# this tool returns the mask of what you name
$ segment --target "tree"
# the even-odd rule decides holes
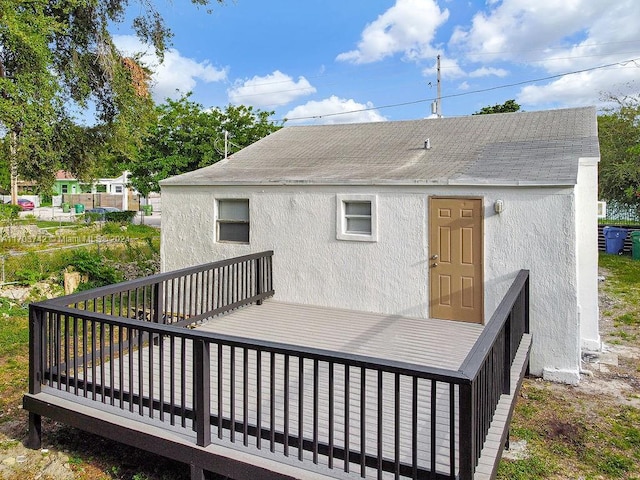
[[[491,106],[484,107],[479,111],[472,114],[475,115],[501,113],[516,112],[520,110],[520,105],[515,102],[515,99],[509,99],[503,105],[498,104]]]
[[[64,138],[73,142],[73,135],[59,135],[60,129],[73,123],[74,112],[85,110],[90,104],[94,107],[97,121],[109,126],[114,125],[120,115],[130,109],[136,110],[140,95],[131,95],[137,92],[135,73],[116,49],[108,29],[124,19],[129,0],[0,0],[0,135],[10,159],[10,169],[14,181],[18,172],[27,178],[45,181],[51,177],[61,160],[59,142]],[[140,5],[141,15],[133,20],[133,26],[142,41],[152,44],[160,56],[166,47],[170,32],[152,2],[142,1]],[[192,0],[193,4],[206,5],[213,2],[223,3],[224,0]],[[138,117],[129,114],[129,119]]]
[[[601,199],[611,201],[640,208],[640,97],[608,95],[608,100],[615,102],[615,107],[607,109],[605,113],[598,116],[598,131],[601,154],[601,159],[599,167],[599,194]]]
[[[228,156],[280,128],[268,119],[273,112],[254,110],[253,107],[228,105],[224,110],[218,108],[204,109],[201,104],[191,101],[189,93],[177,100],[167,99],[165,103],[156,107],[157,123],[151,126],[136,160],[123,165],[130,173],[130,184],[144,196],[160,190],[159,181],[169,177],[210,165],[224,158],[225,154],[225,137]]]

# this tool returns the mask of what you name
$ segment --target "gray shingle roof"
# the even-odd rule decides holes
[[[576,183],[579,157],[598,158],[599,152],[595,107],[534,112],[482,115],[464,117],[355,124],[286,127],[236,153],[225,161],[163,181],[162,185],[284,184],[452,184],[571,185]],[[432,145],[429,150],[423,148],[427,137]]]

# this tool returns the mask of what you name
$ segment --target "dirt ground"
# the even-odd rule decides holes
[[[5,417],[9,416],[11,420],[0,423],[0,478],[8,480],[54,480],[117,479],[150,480],[189,479],[189,472],[187,466],[173,462],[43,419],[44,444],[41,450],[29,450],[23,444],[27,434],[27,420],[26,415],[16,403],[14,412],[2,412]],[[640,407],[640,348],[637,340],[620,342],[614,334],[616,327],[612,318],[605,314],[601,318],[601,334],[606,346],[602,353],[584,356],[582,381],[576,386],[555,384],[532,378],[526,379],[519,402],[527,402],[529,396],[543,388],[564,401],[580,403],[583,414],[588,417],[605,408]],[[527,443],[515,441],[512,449],[504,455],[511,459],[527,457]],[[572,435],[571,426],[558,423],[557,431],[549,431],[550,437]],[[610,312],[615,301],[600,292],[601,312]],[[548,478],[586,478],[581,476],[552,475]],[[593,478],[610,478],[605,475]],[[604,280],[607,272],[601,272]],[[549,415],[558,414],[550,411]]]

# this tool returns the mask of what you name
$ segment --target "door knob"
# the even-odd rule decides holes
[[[437,254],[435,254],[430,258],[433,260],[437,260],[439,258]]]
[[[438,264],[439,263],[435,262],[430,266],[435,267],[439,266],[438,265]]]

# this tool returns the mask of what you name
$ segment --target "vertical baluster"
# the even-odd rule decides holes
[[[159,417],[161,421],[164,421],[164,397],[165,383],[164,374],[165,370],[164,361],[164,335],[158,335],[158,353],[159,357],[158,361],[159,365],[158,371],[159,377]]]
[[[230,422],[231,426],[230,435],[230,441],[235,444],[235,346],[231,345],[230,348]]]
[[[304,386],[304,359],[301,355],[299,358],[298,373],[298,458],[301,462],[304,457]]]
[[[83,396],[86,398],[88,394],[88,330],[88,323],[85,317],[82,320],[82,360],[83,382]]]
[[[289,455],[289,426],[290,404],[290,370],[289,372],[290,364],[290,357],[287,353],[284,356],[284,402],[283,406],[284,412],[284,454],[287,458]]]
[[[97,381],[96,376],[96,352],[97,348],[96,341],[96,332],[97,330],[95,321],[91,321],[91,384],[91,388],[92,400],[96,401],[96,385]],[[95,305],[95,299],[94,301],[94,307]]]
[[[110,405],[114,406],[115,400],[115,374],[114,369],[115,365],[114,346],[114,326],[110,324],[109,329],[109,371],[110,401]],[[118,363],[120,363],[121,358],[118,358]],[[113,300],[111,306],[113,311]]]
[[[181,425],[184,429],[186,426],[186,360],[186,340],[184,337],[180,337],[181,339],[181,344],[180,348],[181,352],[180,365],[180,403]]]
[[[243,375],[243,445],[248,447],[248,429],[249,425],[248,406],[248,392],[249,388],[248,381],[248,349],[243,347],[243,369],[242,367]]]
[[[431,429],[430,432],[431,436],[430,441],[431,441],[430,462],[430,470],[432,473],[436,472],[437,440],[437,402],[437,383],[435,380],[431,380],[431,391],[430,398],[431,402],[430,409],[430,425]]]
[[[104,403],[106,399],[105,382],[105,364],[106,366],[105,351],[106,347],[105,342],[105,326],[104,322],[100,322],[99,333],[100,338],[99,339],[100,350],[99,354],[100,370],[100,378],[101,400]]]
[[[350,419],[350,366],[345,363],[344,370],[344,471],[348,473],[350,470]]]
[[[334,450],[334,362],[330,361],[328,365],[329,370],[328,373],[328,393],[329,397],[328,428],[328,446],[329,450],[328,461],[328,467],[333,470]]]
[[[78,317],[72,317],[73,325],[72,350],[73,348],[73,365],[74,387],[74,394],[78,395],[79,386],[78,363],[78,326]]]
[[[124,382],[124,351],[123,344],[124,338],[123,331],[123,327],[119,325],[118,330],[118,355],[119,377],[119,408],[124,410],[124,391],[125,387]]]
[[[143,367],[144,359],[144,346],[143,342],[144,336],[144,331],[140,329],[137,330],[138,346],[137,344],[138,350],[137,360],[138,366],[138,412],[141,417],[144,413],[144,366]]]
[[[361,477],[366,478],[366,371],[365,367],[361,367],[360,398],[360,443],[361,455],[360,457]]]
[[[223,358],[223,347],[222,343],[217,345],[218,361],[218,389],[217,393],[218,407],[218,438],[221,439],[223,438],[223,422],[224,418],[223,405],[223,383],[224,379]]]
[[[175,372],[176,366],[175,362],[176,354],[176,349],[175,345],[177,338],[173,334],[169,336],[169,402],[170,406],[169,417],[171,425],[175,425],[175,411],[176,403],[175,395],[177,386],[176,383],[176,376]]]
[[[318,436],[319,418],[318,420],[319,412],[318,406],[319,388],[319,367],[318,360],[314,358],[313,363],[313,460],[314,464],[318,464]]]
[[[377,394],[377,472],[378,480],[382,480],[383,454],[383,387],[384,389],[383,380],[383,374],[382,370],[378,370]]]
[[[56,383],[59,390],[61,389],[62,382],[61,375],[62,377],[61,366],[61,356],[62,334],[61,330],[62,330],[61,318],[59,314],[55,314],[55,318],[54,353],[55,361]]]
[[[418,478],[418,401],[419,397],[418,388],[418,377],[414,376],[412,378],[412,406],[411,429],[411,437],[412,479],[417,480]]]
[[[396,480],[400,478],[400,377],[399,373],[395,373],[394,389],[395,393],[394,406],[394,452],[395,454],[394,459],[395,467],[394,471]]]
[[[449,451],[450,456],[449,461],[450,478],[454,479],[456,475],[455,467],[456,457],[455,452],[456,448],[456,443],[455,426],[456,422],[455,407],[455,386],[452,382],[449,385],[449,404],[450,408],[449,415],[450,416],[449,427],[450,434]]]
[[[70,385],[70,369],[69,362],[70,364],[69,351],[70,344],[69,325],[69,320],[68,315],[64,315],[64,363],[65,367],[64,369],[65,383],[65,389],[68,393]]]
[[[261,359],[262,355],[262,351],[258,349],[256,352],[256,424],[257,430],[256,443],[256,447],[261,450],[262,428],[262,363]]]
[[[127,327],[128,351],[128,357],[129,363],[128,367],[129,379],[129,410],[132,414],[134,411],[134,372],[134,354],[135,356],[133,340],[134,342],[134,335],[132,327]]]
[[[276,377],[276,360],[275,353],[271,351],[270,358],[270,402],[269,400],[270,408],[270,450],[272,453],[275,452],[275,434],[276,428],[275,421],[276,413],[275,409],[276,399],[275,393],[276,387],[275,383]]]
[[[148,367],[147,371],[149,386],[148,384],[149,400],[149,417],[154,419],[154,396],[155,378],[156,370],[154,367],[154,348],[155,350],[154,339],[155,335],[150,330],[148,337]]]

